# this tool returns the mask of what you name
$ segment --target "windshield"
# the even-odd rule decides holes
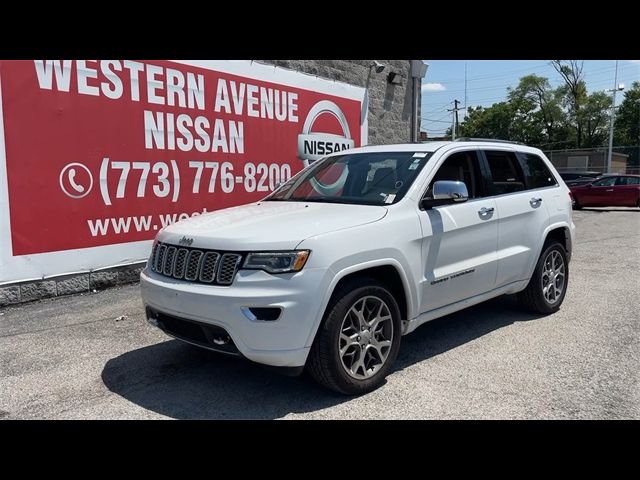
[[[432,154],[431,152],[377,152],[373,153],[350,153],[328,157],[317,161],[310,167],[288,181],[266,198],[267,201],[295,201],[345,203],[372,205],[388,205],[398,202],[405,194]]]

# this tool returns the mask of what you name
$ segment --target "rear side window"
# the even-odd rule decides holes
[[[601,179],[592,183],[592,186],[600,187],[607,186],[612,186],[614,185],[616,181],[616,177],[608,177]]]
[[[616,185],[640,185],[640,177],[618,177],[617,182],[616,180]]]
[[[489,187],[490,191],[490,195],[498,195],[516,192],[525,190],[525,180],[519,163],[516,156],[513,152],[497,151],[484,151],[492,179]]]
[[[560,175],[563,180],[574,180],[579,178],[583,176],[582,175],[577,173],[561,173]]]
[[[521,161],[526,179],[528,188],[531,189],[541,188],[558,185],[553,175],[542,158],[534,154],[526,153],[517,153]]]

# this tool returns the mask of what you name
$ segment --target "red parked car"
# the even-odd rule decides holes
[[[585,185],[573,186],[569,188],[573,199],[575,209],[580,209],[583,207],[602,207],[617,206],[640,207],[640,175],[608,175],[599,178]]]

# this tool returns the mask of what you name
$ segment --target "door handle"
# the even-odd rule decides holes
[[[613,189],[607,189],[606,192],[612,192],[615,190]]]
[[[534,197],[530,199],[530,205],[533,207],[538,205],[542,202],[542,198],[541,197],[537,198]]]
[[[490,214],[494,212],[494,208],[493,207],[489,208],[483,207],[477,212],[482,216],[484,216]]]

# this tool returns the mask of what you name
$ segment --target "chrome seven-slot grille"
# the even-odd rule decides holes
[[[165,276],[189,281],[210,284],[228,285],[232,283],[243,256],[236,253],[226,253],[182,247],[156,242],[150,260],[150,267],[157,273]]]

